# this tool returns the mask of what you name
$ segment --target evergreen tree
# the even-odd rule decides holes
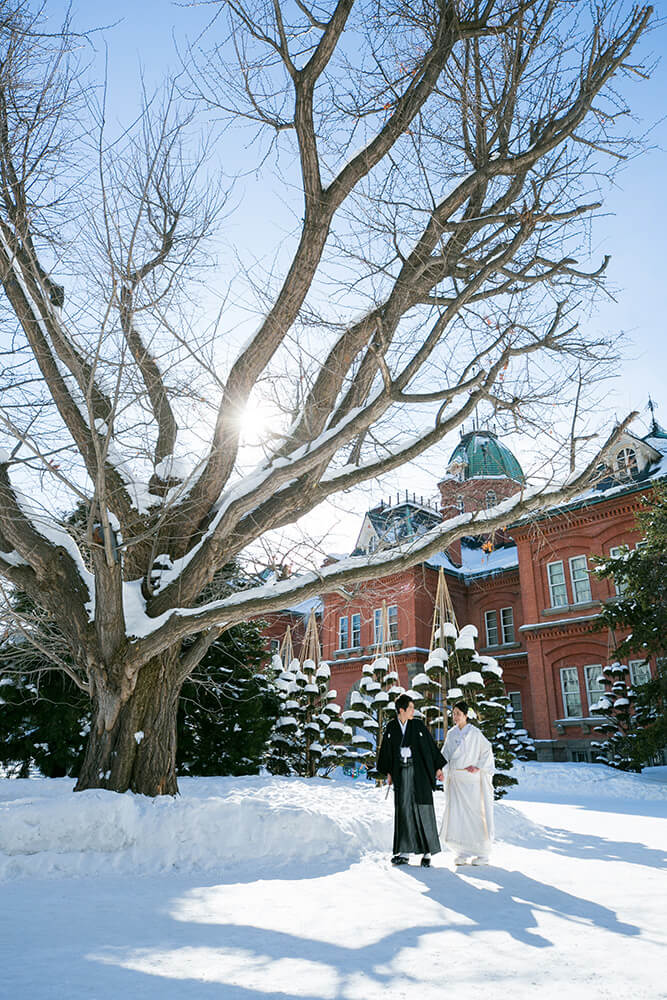
[[[492,745],[496,764],[496,773],[493,779],[495,799],[500,799],[517,780],[509,774],[515,758],[527,759],[533,753],[531,740],[523,730],[518,735],[502,679],[502,669],[492,657],[481,656],[474,650],[478,631],[474,625],[465,625],[458,633],[453,623],[444,622],[435,635],[440,645],[435,647],[425,665],[425,673],[414,678],[413,685],[424,692],[425,715],[435,725],[441,724],[444,716],[436,716],[432,709],[443,704],[446,691],[448,725],[451,725],[451,709],[456,700],[464,699],[469,706],[469,718],[471,723],[478,726]],[[444,688],[448,680],[453,686]]]
[[[276,683],[280,701],[280,713],[270,740],[266,758],[268,770],[274,774],[294,774],[312,778],[319,773],[328,774],[337,766],[345,762],[347,750],[346,745],[353,737],[352,729],[340,717],[342,708],[335,702],[337,692],[329,689],[330,667],[324,662],[317,664],[313,658],[305,658],[303,662],[294,657],[285,670],[278,655],[273,658],[272,666],[277,675]]]
[[[367,777],[378,779],[378,774],[375,769],[375,763],[378,751],[378,744],[385,726],[396,715],[395,698],[406,690],[398,684],[398,673],[392,669],[389,657],[380,654],[372,663],[364,664],[359,685],[359,691],[352,691],[350,698],[350,709],[343,712],[343,720],[356,728],[347,752],[347,759],[349,763],[360,762],[367,765]]]
[[[25,631],[6,632],[0,643],[0,763],[11,776],[27,777],[34,768],[47,777],[76,776],[82,760],[90,725],[90,704],[87,695],[30,642],[28,635],[39,632],[40,644],[59,654],[64,665],[69,661],[57,628],[37,608],[27,595],[17,591],[10,598],[14,615],[19,615]]]
[[[590,711],[600,719],[600,724],[594,728],[606,739],[592,744],[598,751],[596,759],[618,769],[638,771],[658,757],[667,744],[667,707],[665,663],[667,640],[667,495],[664,488],[655,489],[652,496],[643,498],[643,508],[637,516],[638,525],[645,538],[633,551],[624,546],[619,556],[594,560],[597,576],[614,580],[618,596],[605,604],[597,624],[599,628],[607,627],[613,636],[616,630],[628,631],[628,635],[615,645],[614,653],[619,659],[604,667],[599,679],[606,690]],[[657,676],[633,689],[630,681],[628,667],[619,660],[633,654],[646,658],[656,656]]]
[[[179,702],[177,764],[179,775],[237,775],[258,773],[280,708],[280,700],[271,674],[262,669],[266,659],[264,640],[257,623],[243,623],[225,632],[214,642],[196,670],[184,684]]]

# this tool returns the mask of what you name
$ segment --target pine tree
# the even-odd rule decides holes
[[[36,607],[34,603],[24,592],[15,591],[10,598],[14,615],[19,616],[25,630],[6,633],[0,644],[0,763],[11,776],[27,777],[33,769],[48,777],[76,776],[82,761],[90,725],[90,704],[88,698],[66,674],[59,670],[29,641],[29,635],[39,630],[40,640],[61,656],[63,663],[69,663],[58,629]]]
[[[503,798],[510,786],[517,784],[517,779],[509,774],[521,744],[514,732],[515,724],[511,716],[511,710],[502,679],[502,669],[494,658],[479,655],[474,649],[478,631],[474,625],[465,625],[454,639],[451,629],[445,634],[443,640],[448,657],[449,675],[453,685],[447,692],[447,700],[450,707],[459,699],[465,700],[469,707],[468,715],[470,722],[480,728],[493,747],[496,769],[493,781],[495,799]],[[526,754],[531,741],[526,737]]]
[[[363,665],[361,678],[359,682],[359,691],[352,691],[350,698],[350,709],[343,712],[343,720],[357,729],[348,748],[347,758],[349,763],[358,762],[366,764],[368,777],[378,780],[379,776],[374,767],[384,727],[396,714],[395,699],[406,690],[398,684],[398,673],[390,657],[384,654],[381,643],[380,655],[371,663]]]
[[[184,684],[179,702],[177,763],[179,775],[237,775],[258,773],[280,708],[279,696],[270,672],[263,670],[266,659],[265,642],[257,623],[244,623],[225,632],[214,642],[197,669]]]
[[[633,551],[625,547],[617,557],[594,560],[597,576],[614,580],[618,596],[606,603],[598,621],[598,626],[609,630],[611,652],[615,658],[603,670],[599,681],[606,689],[590,712],[601,720],[594,729],[606,738],[591,745],[597,750],[596,760],[622,770],[639,771],[659,756],[667,744],[667,702],[665,664],[667,648],[667,495],[664,488],[657,488],[652,496],[643,498],[643,508],[636,518],[644,539]],[[632,689],[627,665],[619,661],[633,654],[646,658],[656,657],[657,675],[649,681]],[[617,643],[614,638],[617,630],[628,631],[628,635]]]
[[[330,669],[326,663],[317,664],[313,658],[307,658],[302,662],[295,658],[283,670],[280,657],[275,655],[272,666],[277,676],[276,682],[280,700],[280,713],[269,743],[266,760],[268,770],[274,774],[290,774],[313,777],[319,773],[328,774],[337,766],[345,762],[346,744],[353,737],[352,728],[340,719],[341,707],[335,703],[336,691],[329,689]]]

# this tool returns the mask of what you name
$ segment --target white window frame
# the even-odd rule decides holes
[[[515,635],[513,613],[513,608],[511,607],[500,608],[500,622],[502,641],[503,645],[515,642]]]
[[[590,579],[590,572],[588,566],[587,556],[583,554],[568,558],[572,591],[573,604],[585,604],[592,602],[592,593]],[[575,577],[575,561],[584,559],[585,567],[585,576]],[[579,591],[582,584],[585,584],[585,596],[581,597]]]
[[[486,510],[493,508],[498,503],[496,491],[494,490],[486,490]]]
[[[350,617],[350,634],[351,648],[357,648],[361,646],[361,613],[353,613]]]
[[[520,691],[508,691],[507,693],[512,709],[512,718],[516,725],[516,728],[521,729],[525,728],[523,721],[523,713],[521,693]]]
[[[563,718],[582,718],[582,712],[581,691],[578,668],[574,666],[560,668],[561,688],[563,707]],[[576,688],[567,689],[568,677],[570,681],[576,681]],[[571,698],[574,702],[574,707],[579,709],[576,711],[571,709]]]
[[[373,614],[373,641],[374,645],[380,645],[382,641],[382,608],[374,609]]]
[[[349,643],[349,622],[347,614],[346,616],[340,616],[338,624],[338,648],[346,650],[350,648]]]
[[[279,653],[281,644],[280,639],[273,637],[269,638],[269,651],[272,655]]]
[[[646,682],[651,679],[651,673],[650,662],[645,659],[636,659],[628,662],[631,686],[633,689],[637,686]],[[645,668],[644,672],[648,675],[643,679],[638,679],[638,670],[639,666]]]
[[[617,453],[616,462],[618,471],[623,478],[631,478],[633,474],[638,471],[638,457],[635,449],[629,446],[623,448]]]
[[[485,611],[485,623],[487,646],[491,647],[499,645],[498,620],[497,612],[494,610]],[[492,622],[491,627],[490,626],[490,621]]]
[[[550,601],[550,606],[553,608],[567,606],[568,601],[566,580],[564,568],[564,564],[562,560],[557,560],[547,564],[547,573]],[[555,582],[552,578],[552,569],[559,567],[562,575],[562,582],[559,581]],[[556,588],[562,587],[564,600],[558,601],[555,596]]]
[[[455,502],[455,506],[459,514],[465,513],[465,500],[463,496],[457,496]]]
[[[599,701],[606,693],[604,685],[597,683],[597,679],[602,673],[602,664],[589,665],[583,666],[589,714],[591,710],[592,705]]]
[[[389,636],[389,641],[394,641],[398,640],[398,605],[391,605],[387,607],[387,612]]]
[[[615,559],[621,556],[627,547],[622,545],[618,546],[612,546],[609,550],[609,557]],[[623,595],[627,589],[627,584],[623,585],[619,584],[616,580],[616,578],[613,578],[613,584],[616,596],[623,596]]]

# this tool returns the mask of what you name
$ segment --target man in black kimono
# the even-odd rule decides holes
[[[431,855],[441,851],[432,796],[436,779],[443,780],[442,768],[446,762],[430,733],[422,722],[414,719],[414,701],[406,694],[401,694],[396,700],[397,718],[388,723],[384,731],[377,762],[377,771],[387,776],[388,781],[394,788],[394,832],[392,865],[408,864],[409,853],[422,853],[422,867],[429,867]]]

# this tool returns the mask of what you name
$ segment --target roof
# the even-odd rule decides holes
[[[456,566],[446,552],[438,553],[426,560],[426,565],[436,568],[442,566],[445,570],[465,580],[477,577],[488,576],[518,568],[518,552],[515,544],[509,544],[501,545],[488,552],[482,549],[482,539],[463,538],[461,546],[461,566]]]
[[[525,476],[517,459],[507,446],[500,442],[493,432],[486,430],[475,430],[464,435],[452,454],[447,468],[457,463],[464,466],[463,476],[465,480],[481,477],[506,477],[520,483],[525,483]]]
[[[369,523],[377,537],[379,543],[386,547],[390,547],[417,535],[423,534],[442,521],[442,516],[440,512],[429,505],[408,499],[392,506],[381,504],[366,513],[362,528],[352,555],[359,554],[366,549],[365,540],[367,533],[364,529]]]
[[[667,480],[667,433],[657,424],[649,434],[641,438],[626,432],[625,436],[630,444],[637,442],[646,446],[645,452],[647,456],[645,464],[632,470],[626,470],[623,476],[611,470],[589,488],[565,503],[523,516],[509,526],[509,530],[531,522],[551,518],[563,512],[586,508],[608,500],[641,491],[662,480]]]

